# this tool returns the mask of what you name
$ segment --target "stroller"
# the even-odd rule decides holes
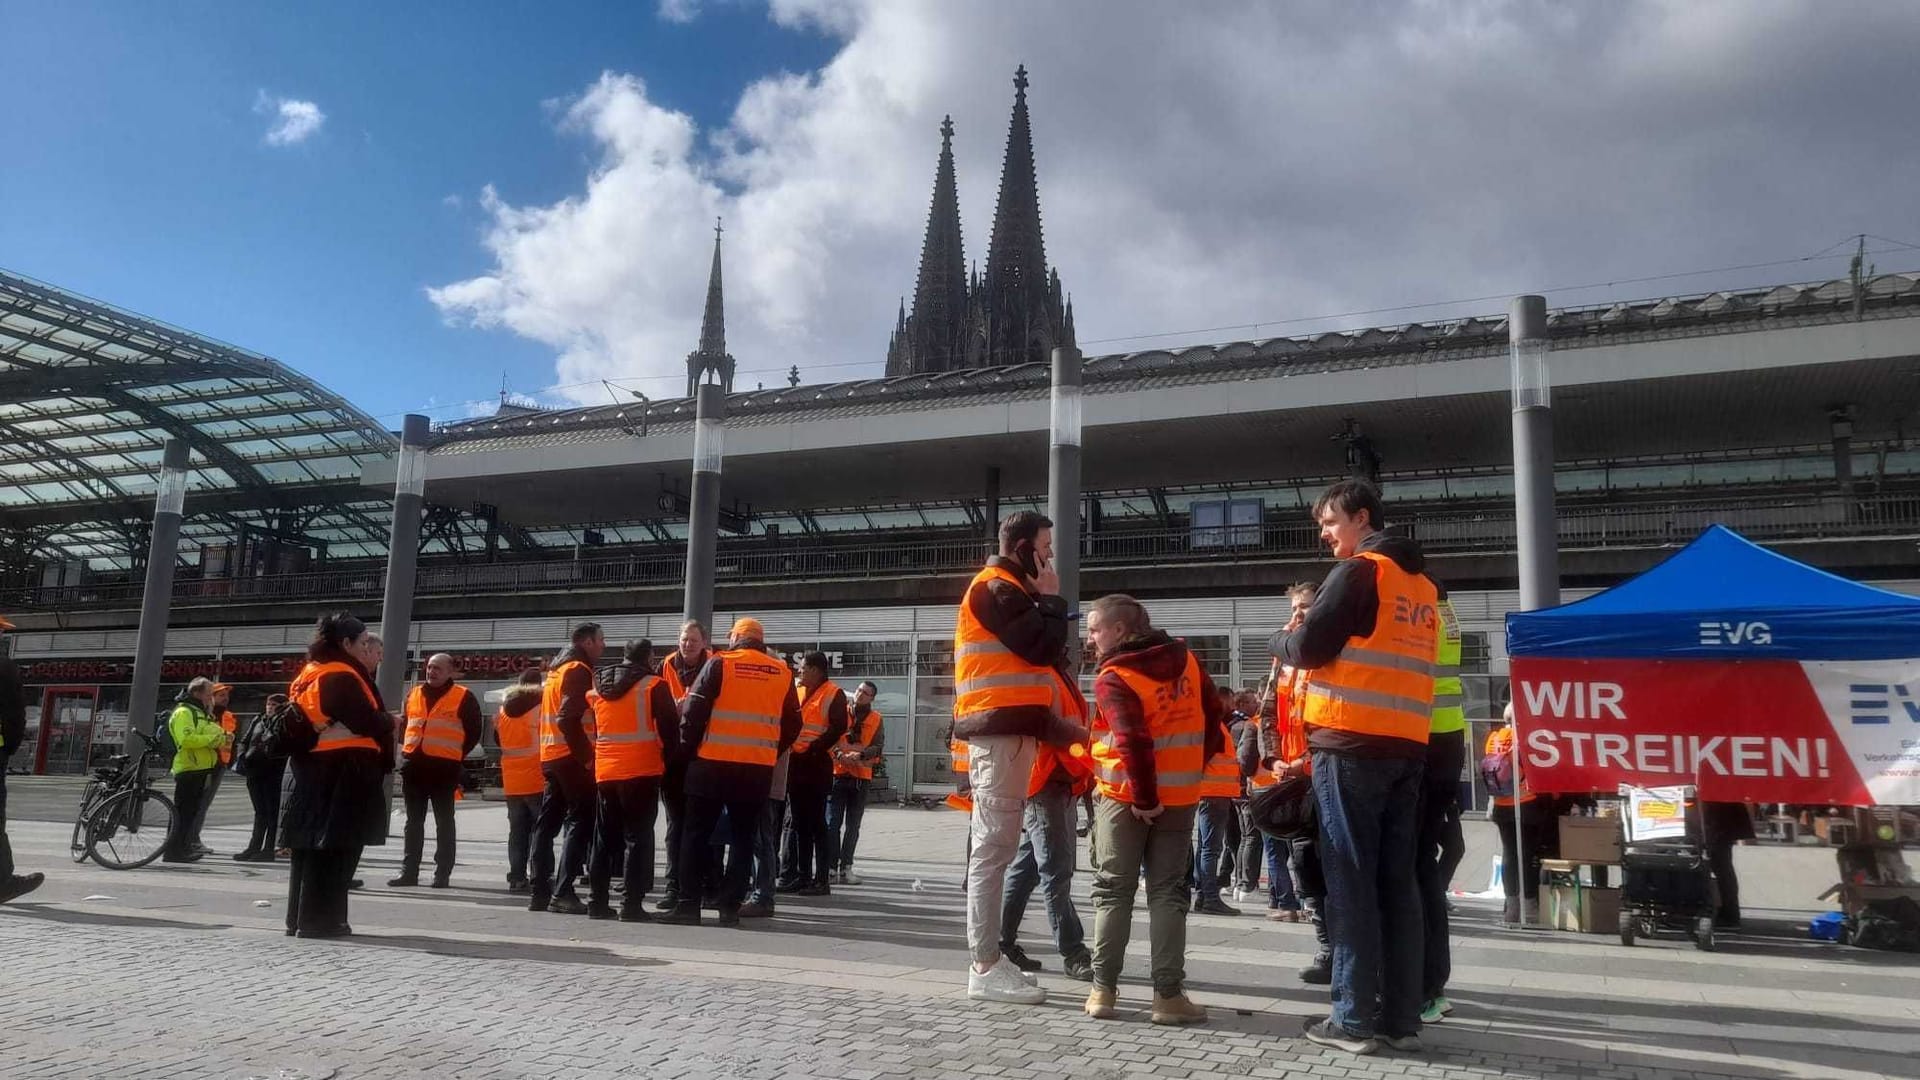
[[[1619,792],[1627,802],[1625,841],[1622,857],[1622,886],[1619,931],[1622,945],[1633,946],[1637,937],[1680,935],[1691,937],[1699,949],[1709,952],[1715,948],[1713,916],[1718,904],[1717,889],[1700,843],[1701,831],[1698,811],[1692,787],[1635,788],[1622,786]]]

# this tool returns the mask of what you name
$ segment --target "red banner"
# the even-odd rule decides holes
[[[1542,792],[1614,792],[1622,783],[1643,787],[1691,784],[1701,800],[1866,805],[1876,802],[1801,663],[1787,661],[1689,661],[1514,659],[1511,668],[1514,706],[1524,752],[1520,763],[1529,787]]]

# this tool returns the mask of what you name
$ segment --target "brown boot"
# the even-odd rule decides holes
[[[1095,986],[1091,989],[1085,1004],[1085,1013],[1094,1019],[1112,1019],[1116,1014],[1116,991]]]
[[[1162,1025],[1180,1025],[1204,1023],[1207,1019],[1206,1010],[1193,1002],[1182,992],[1169,997],[1163,997],[1156,993],[1154,997],[1150,1019],[1152,1023]]]

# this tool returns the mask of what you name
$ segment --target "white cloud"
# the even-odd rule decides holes
[[[275,121],[263,136],[269,145],[288,146],[299,144],[318,132],[326,120],[326,116],[314,102],[289,98],[271,97],[263,90],[258,93],[254,107],[256,113],[273,117]]]
[[[590,140],[595,155],[580,192],[548,205],[519,205],[489,188],[482,195],[490,270],[429,292],[447,319],[516,333],[554,348],[558,383],[641,376],[654,396],[674,392],[697,337],[715,216],[725,215],[728,335],[745,386],[776,383],[793,362],[811,382],[877,373],[900,297],[912,291],[943,114],[953,113],[968,259],[984,261],[1017,64],[1027,63],[1047,250],[1075,299],[1078,333],[1090,353],[1178,341],[1106,338],[1262,322],[1261,336],[1321,328],[1287,318],[1632,277],[1806,254],[1854,231],[1911,239],[1920,227],[1907,185],[1920,168],[1920,144],[1886,137],[1906,127],[1901,95],[1863,89],[1909,85],[1920,25],[1899,2],[1860,5],[1838,21],[1812,1],[1756,7],[1738,0],[1643,0],[1591,8],[1518,0],[1214,5],[1203,18],[1093,0],[948,4],[868,0],[770,0],[771,18],[840,40],[840,51],[821,70],[765,78],[744,89],[724,130],[708,132],[652,100],[640,78],[610,72],[558,110],[561,130]],[[1843,272],[1843,262],[1553,296],[1561,304]],[[1346,325],[1424,318],[1420,312],[1344,319]],[[1254,336],[1252,327],[1194,337]]]
[[[700,0],[659,0],[657,7],[657,15],[661,20],[681,24],[691,23],[697,19],[700,11]]]

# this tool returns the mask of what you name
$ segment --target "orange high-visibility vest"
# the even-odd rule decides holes
[[[682,679],[673,661],[676,654],[669,655],[665,663],[661,665],[660,675],[666,682],[671,694],[677,705],[687,696],[689,687]],[[697,676],[699,668],[697,666],[695,670]],[[704,666],[704,658],[701,665]]]
[[[1283,763],[1300,762],[1306,774],[1311,776],[1311,758],[1300,706],[1308,680],[1309,672],[1283,665],[1276,659],[1273,664],[1274,704],[1278,746],[1271,755]],[[1249,784],[1256,788],[1264,788],[1278,782],[1278,776],[1265,767],[1264,754],[1261,767]]]
[[[988,566],[973,578],[959,608],[954,644],[954,713],[956,721],[1000,708],[1050,705],[1054,691],[1054,674],[1049,667],[1032,664],[1019,657],[974,617],[969,600],[975,590],[988,588],[988,583],[999,579],[1023,589],[1027,588],[1016,576],[997,566]]]
[[[1514,741],[1513,728],[1509,725],[1500,727],[1489,733],[1484,746],[1484,755],[1512,754]],[[1536,800],[1536,795],[1529,788],[1524,773],[1521,773],[1517,787],[1519,803],[1528,803]],[[1513,807],[1516,801],[1514,796],[1494,796],[1491,803],[1496,806]]]
[[[591,675],[591,668],[584,661],[570,660],[548,672],[544,681],[540,725],[540,758],[542,762],[561,760],[571,757],[571,750],[559,725],[563,683],[570,672],[577,668],[585,670]],[[590,703],[582,719],[589,743],[593,740],[592,720],[593,712]]]
[[[1038,795],[1058,767],[1064,767],[1071,779],[1071,790],[1076,797],[1085,793],[1092,784],[1093,764],[1088,744],[1077,743],[1063,751],[1043,741],[1039,747],[1029,781],[1028,798]],[[1056,714],[1080,724],[1086,723],[1087,711],[1085,700],[1077,688],[1058,672],[1053,671],[1052,706]]]
[[[826,710],[834,695],[840,689],[829,679],[808,695],[801,707],[803,725],[801,733],[791,748],[793,753],[798,754],[809,750],[828,729]]]
[[[1202,798],[1239,798],[1242,794],[1241,778],[1237,759],[1232,750],[1228,749],[1212,756],[1206,763],[1199,793]]]
[[[440,696],[430,710],[425,703],[424,686],[416,686],[406,700],[404,711],[406,724],[402,750],[409,754],[421,749],[428,756],[457,761],[464,757],[464,731],[460,716],[461,707],[469,693],[464,687],[455,684]]]
[[[960,786],[958,778],[968,776],[970,772],[970,745],[964,741],[950,738],[949,745],[951,757],[952,771],[956,779],[956,787]],[[967,795],[957,791],[948,794],[944,800],[949,807],[971,813],[973,806],[969,786]]]
[[[870,708],[865,718],[853,724],[837,745],[835,750],[864,751],[871,747],[882,731],[882,714]],[[848,762],[835,759],[834,776],[849,776],[865,780],[873,779],[874,768],[870,761],[864,759]]]
[[[333,723],[321,708],[320,683],[324,676],[332,674],[347,674],[353,676],[365,694],[370,704],[378,708],[378,696],[358,670],[345,662],[335,661],[320,663],[309,661],[289,687],[289,698],[297,704],[318,730],[318,741],[312,752],[324,752],[353,749],[381,750],[380,744],[372,738],[355,734],[345,726]]]
[[[1438,590],[1427,576],[1405,572],[1391,558],[1373,551],[1358,554],[1372,564],[1376,577],[1378,604],[1373,633],[1365,639],[1350,639],[1335,661],[1315,670],[1306,688],[1303,715],[1305,725],[1371,736],[1396,737],[1425,745],[1430,730],[1438,633]]]
[[[794,684],[791,670],[784,662],[759,650],[739,649],[718,652],[713,656],[723,664],[720,696],[713,704],[705,735],[696,755],[701,759],[774,767],[778,761],[783,705]]]
[[[501,749],[501,768],[503,792],[508,797],[538,795],[542,793],[545,785],[536,733],[537,719],[532,709],[518,716],[509,716],[503,707],[495,719],[495,733]]]
[[[237,718],[230,710],[222,709],[219,714],[217,722],[230,738],[236,733],[238,726]],[[227,745],[221,747],[218,752],[219,760],[222,765],[230,765],[232,758],[232,744],[230,740]]]
[[[1185,672],[1168,682],[1159,682],[1134,670],[1116,665],[1103,665],[1102,674],[1112,670],[1140,700],[1153,743],[1159,805],[1175,807],[1197,804],[1204,770],[1206,716],[1201,695],[1213,693],[1213,682],[1205,676],[1197,659],[1189,652]],[[1123,802],[1132,802],[1132,790],[1126,774],[1124,760],[1103,735],[1112,729],[1096,714],[1092,748],[1098,789],[1103,796]]]
[[[627,694],[613,701],[599,695],[595,705],[595,779],[600,783],[663,775],[665,763],[657,726],[651,707],[651,695],[658,676],[646,675]]]

